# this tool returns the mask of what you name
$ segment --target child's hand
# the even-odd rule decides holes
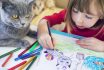
[[[50,35],[48,33],[45,33],[41,34],[38,38],[38,40],[42,47],[43,46],[45,48],[49,49],[53,49],[54,48],[53,45]]]
[[[54,48],[53,45],[51,38],[49,34],[48,26],[47,25],[48,21],[45,19],[43,19],[39,22],[37,32],[38,30],[38,40],[41,46],[43,46],[45,48],[49,49],[53,49]]]
[[[88,37],[90,38],[86,38],[79,40],[77,40],[76,43],[78,44],[83,48],[84,48],[96,51],[103,52],[104,52],[104,42],[100,40],[93,37]]]

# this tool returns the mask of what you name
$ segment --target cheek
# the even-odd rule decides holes
[[[72,13],[72,17],[71,15],[73,21],[76,22],[77,18],[78,18],[77,15],[78,14]]]
[[[79,14],[77,13],[72,13],[72,17],[71,15],[73,21],[74,21],[76,25],[79,25]]]
[[[91,27],[95,25],[98,20],[99,19],[93,19],[91,20],[85,19],[85,23],[84,21],[85,25],[83,26],[90,27]]]
[[[14,19],[13,21],[10,17],[6,17],[8,18],[5,18],[5,22],[8,23],[14,23]]]

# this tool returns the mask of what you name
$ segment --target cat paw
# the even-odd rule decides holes
[[[26,40],[21,40],[20,45],[19,43],[20,46],[18,47],[25,48],[30,46],[30,43]]]

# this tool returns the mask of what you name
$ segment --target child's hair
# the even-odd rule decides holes
[[[77,8],[78,10],[82,12],[86,12],[87,14],[91,14],[91,11],[90,11],[90,6],[92,2],[94,2],[94,5],[97,12],[97,16],[99,16],[100,19],[97,22],[92,28],[94,27],[95,28],[95,27],[98,27],[100,25],[100,26],[104,24],[103,22],[104,22],[104,19],[103,18],[104,18],[104,0],[69,0],[68,6],[67,6],[67,14],[66,14],[66,18],[64,19],[67,21],[72,25],[72,24],[74,24],[71,17],[71,12],[73,7]],[[99,21],[100,21],[100,22]],[[99,23],[98,23],[99,22]]]

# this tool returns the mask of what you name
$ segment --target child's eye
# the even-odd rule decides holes
[[[74,8],[73,7],[73,12],[78,13],[78,9]]]
[[[13,15],[12,18],[14,19],[18,19],[19,18],[18,15]]]
[[[92,17],[87,15],[85,15],[86,18],[91,19],[92,19]]]

